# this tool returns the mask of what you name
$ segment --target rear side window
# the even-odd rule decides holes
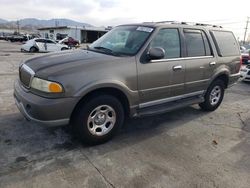
[[[46,40],[47,43],[54,44],[54,42],[50,40]]]
[[[40,43],[44,43],[45,42],[44,39],[36,39],[35,41]]]
[[[218,55],[223,57],[224,56],[232,56],[239,55],[239,48],[236,40],[232,32],[224,31],[212,31],[212,35],[218,52]]]
[[[188,29],[184,29],[184,34],[186,42],[187,56],[190,57],[204,56],[208,56],[212,55],[211,52],[210,46],[206,35],[202,30]]]

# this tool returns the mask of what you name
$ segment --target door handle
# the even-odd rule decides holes
[[[216,62],[210,62],[209,65],[211,66],[216,65]]]
[[[175,71],[183,69],[182,68],[182,66],[180,65],[175,65],[177,66],[173,66],[173,70]]]

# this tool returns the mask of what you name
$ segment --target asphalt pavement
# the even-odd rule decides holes
[[[148,187],[179,188],[250,188],[250,84],[241,82],[226,91],[224,100],[221,106],[214,112],[202,112],[197,105],[191,106],[161,115],[144,118],[128,120],[118,135],[110,142],[100,145],[91,147],[83,145],[72,137],[67,127],[49,128],[25,120],[14,104],[13,91],[14,80],[18,78],[18,66],[21,61],[41,54],[20,53],[20,44],[0,41],[0,165],[0,187],[18,188],[41,187],[71,187],[94,187],[98,188],[105,187],[135,187],[144,188]]]

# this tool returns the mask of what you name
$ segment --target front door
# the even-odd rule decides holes
[[[149,49],[155,47],[162,47],[165,51],[165,58],[158,60],[153,60],[145,62],[138,62],[138,85],[140,97],[140,107],[144,107],[151,106],[163,103],[170,99],[183,94],[184,90],[185,68],[185,62],[182,61],[181,56],[181,51],[179,30],[174,28],[159,29],[158,33],[153,37],[153,38],[149,45]]]

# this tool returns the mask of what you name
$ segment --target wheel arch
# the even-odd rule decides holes
[[[71,114],[71,118],[70,119],[72,120],[75,113],[84,103],[90,99],[96,97],[94,96],[103,95],[105,94],[110,95],[116,97],[121,103],[124,108],[125,114],[126,116],[130,114],[130,102],[128,96],[120,89],[116,87],[102,87],[100,88],[96,88],[85,93],[78,102],[75,106]]]
[[[218,79],[220,79],[224,82],[225,86],[226,89],[228,87],[229,79],[229,74],[230,74],[228,70],[223,70],[225,71],[222,71],[214,75],[211,80],[209,84],[209,85],[213,82]]]
[[[39,50],[40,49],[36,46],[34,45],[30,47],[29,51],[31,51],[31,48],[35,48],[37,53]]]

